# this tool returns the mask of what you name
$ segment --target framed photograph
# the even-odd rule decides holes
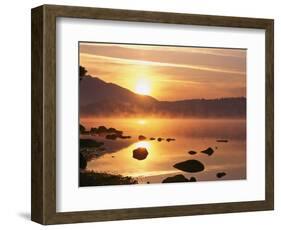
[[[266,210],[274,210],[274,91],[273,70],[274,52],[273,19],[264,19],[138,11],[51,5],[43,5],[32,10],[32,205],[31,216],[32,220],[42,224],[53,224],[163,217]]]

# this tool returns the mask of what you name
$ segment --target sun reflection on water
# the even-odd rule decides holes
[[[148,122],[144,119],[140,119],[136,121],[138,122],[137,123],[140,125],[144,125]]]
[[[135,144],[136,148],[144,148],[148,149],[150,147],[150,143],[147,141],[140,141]]]

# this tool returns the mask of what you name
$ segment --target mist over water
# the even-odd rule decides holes
[[[131,176],[137,179],[139,183],[160,183],[166,178],[173,175],[182,174],[187,178],[196,177],[197,181],[212,180],[246,179],[246,119],[162,119],[140,118],[130,119],[98,118],[80,118],[80,122],[88,130],[93,127],[106,126],[107,128],[112,127],[123,131],[125,135],[130,135],[131,139],[123,139],[109,140],[100,136],[80,135],[80,138],[91,139],[104,142],[105,151],[102,155],[89,161],[87,165],[87,170],[117,174],[124,176]],[[191,159],[197,159],[205,165],[205,170],[198,173],[190,173],[184,172],[173,167],[173,165],[179,162],[185,161]],[[138,160],[132,157],[134,148],[145,147],[149,153],[146,159],[142,160]],[[209,147],[213,148],[215,152],[210,156],[199,152]],[[226,176],[219,179],[216,176],[217,172],[225,172]],[[141,141],[137,140],[139,135],[143,135],[147,138]],[[191,155],[187,152],[191,150],[197,151],[197,155]],[[217,142],[218,139],[227,139],[228,143]],[[175,138],[175,141],[167,142],[166,138]],[[160,142],[156,141],[158,137],[165,138]],[[152,137],[156,138],[156,140],[149,140]]]

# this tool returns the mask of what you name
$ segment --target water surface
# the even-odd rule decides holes
[[[88,130],[92,127],[105,126],[108,128],[113,127],[124,132],[124,135],[131,135],[132,139],[126,139],[108,140],[101,136],[97,136],[81,135],[80,138],[91,138],[97,140],[103,141],[105,149],[102,155],[89,161],[87,165],[87,170],[93,170],[97,172],[104,172],[118,174],[125,176],[131,176],[137,178],[139,183],[161,183],[163,179],[173,175],[182,174],[187,178],[196,177],[197,181],[239,179],[246,179],[246,124],[245,119],[143,119],[102,119],[98,118],[86,119],[81,118],[81,122]],[[197,159],[205,165],[205,170],[198,173],[187,173],[176,169],[172,166],[177,163],[190,159]],[[134,148],[145,147],[149,153],[145,160],[138,160],[132,157]],[[152,137],[173,138],[177,140],[168,142],[164,140],[160,142],[148,140]],[[213,155],[209,156],[199,152],[209,147],[213,148],[215,151]],[[217,172],[226,172],[226,176],[219,179],[215,176]],[[139,135],[144,135],[148,139],[141,141],[137,140]],[[227,143],[217,142],[217,139],[228,139]],[[187,152],[191,150],[197,151],[197,155],[191,155]]]

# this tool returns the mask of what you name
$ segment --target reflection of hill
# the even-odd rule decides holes
[[[115,84],[105,82],[97,78],[85,77],[80,83],[80,114],[83,116],[108,116],[112,117],[125,116],[151,116],[182,117],[246,117],[246,98],[233,98],[211,99],[196,99],[177,101],[159,101],[152,97],[139,95],[132,92]]]

